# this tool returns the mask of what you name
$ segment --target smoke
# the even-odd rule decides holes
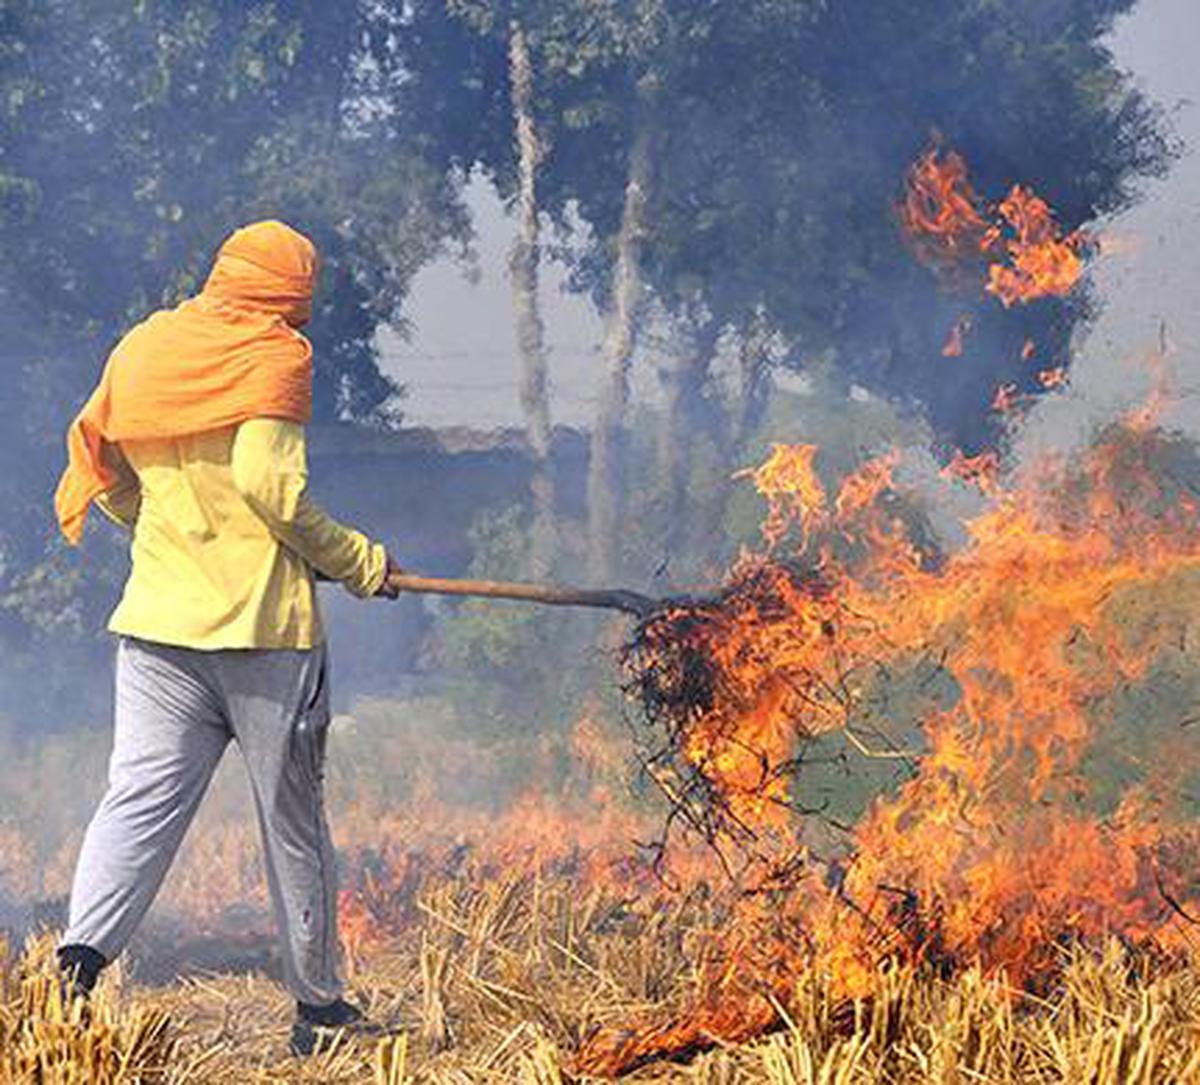
[[[906,451],[898,481],[916,496],[946,551],[964,542],[963,524],[984,502],[971,486],[945,481],[936,445],[980,446],[1004,428],[989,409],[999,383],[1033,384],[1020,348],[1035,333],[1049,355],[1066,352],[1073,311],[1047,306],[1014,325],[993,301],[978,307],[964,358],[945,358],[938,348],[964,308],[963,299],[939,293],[900,242],[886,205],[946,104],[932,91],[922,125],[893,132],[891,118],[860,111],[843,130],[820,133],[807,164],[821,197],[845,187],[850,209],[818,234],[828,249],[796,256],[819,264],[843,244],[861,245],[867,285],[797,315],[797,326],[840,314],[826,339],[792,338],[764,416],[731,458],[699,411],[688,464],[689,531],[679,549],[671,548],[653,453],[664,406],[654,362],[675,345],[644,334],[636,361],[631,512],[622,541],[628,586],[644,590],[714,583],[742,545],[757,544],[760,507],[748,490],[728,487],[729,474],[757,460],[773,440],[819,444],[822,470],[836,476],[891,445]],[[83,554],[66,554],[53,540],[48,498],[61,458],[61,433],[140,286],[112,282],[109,267],[136,265],[133,252],[157,233],[147,211],[114,257],[102,236],[83,245],[82,275],[111,291],[104,328],[48,346],[29,329],[51,319],[37,308],[37,291],[0,293],[5,362],[16,394],[3,397],[0,451],[8,525],[0,530],[1,705],[7,748],[27,750],[0,773],[28,787],[5,790],[0,820],[26,834],[41,819],[31,875],[20,886],[0,884],[0,929],[32,923],[37,901],[61,902],[78,833],[101,781],[111,709],[111,643],[100,631],[127,569],[124,539],[105,524],[94,527]],[[412,252],[404,243],[350,252],[345,267],[359,270],[379,255],[378,268],[415,277],[403,312],[414,335],[401,346],[391,325],[366,318],[360,281],[349,271],[329,295],[353,315],[344,338],[354,346],[340,375],[368,372],[379,347],[384,376],[412,384],[406,430],[391,432],[326,422],[312,431],[315,493],[334,514],[386,540],[403,564],[428,574],[521,575],[522,518],[530,470],[519,433],[501,431],[497,422],[518,419],[515,373],[504,370],[513,336],[503,264],[510,223],[480,173],[463,197],[477,220],[480,282],[462,279],[461,251],[439,259],[440,238]],[[373,762],[377,777],[344,779],[336,816],[354,817],[355,801],[399,808],[432,790],[449,806],[497,810],[532,786],[568,785],[573,752],[562,737],[589,696],[605,719],[620,716],[610,681],[622,627],[593,616],[531,614],[504,604],[364,603],[326,587],[321,593],[335,657],[335,766]],[[1072,381],[1066,391],[1042,397],[1015,432],[1012,458],[1026,464],[1047,450],[1079,448],[1099,425],[1143,402],[1154,381],[1141,363],[1144,347],[1108,347],[1108,318],[1070,344]],[[197,871],[253,848],[236,829],[249,800],[228,763],[162,910],[257,936],[263,902],[261,871],[251,863],[233,895],[251,906],[251,920],[228,901],[199,901]],[[544,282],[557,420],[581,425],[591,418],[602,323],[590,303],[565,292],[572,270],[562,263]],[[1141,241],[1137,257],[1156,270],[1132,289],[1123,256],[1099,258],[1092,295],[1110,315],[1125,312],[1200,248],[1174,236],[1168,246]],[[581,569],[586,434],[561,429],[554,457],[564,541],[563,576]],[[999,121],[1000,132],[969,131],[962,146],[992,197],[1023,177],[1009,175],[1007,146],[1020,137]],[[346,144],[321,155],[296,154],[294,140],[280,154],[290,168],[354,190],[368,173]],[[1160,351],[1158,316],[1167,316],[1165,369],[1181,370],[1197,337],[1155,298],[1145,319],[1122,318],[1153,351]],[[452,238],[466,237],[461,208],[422,169],[398,174],[426,195],[403,206],[408,217],[443,213]],[[239,203],[176,243],[181,277],[195,276],[223,226],[245,215]],[[831,145],[852,136],[866,144],[885,135],[891,179],[863,184],[855,156]],[[702,157],[679,158],[678,216],[694,223],[693,196],[705,186]],[[1196,436],[1200,418],[1178,372],[1163,422]],[[127,177],[91,176],[87,190],[94,208],[129,205]],[[67,157],[51,158],[42,199],[66,207],[75,179]],[[721,199],[761,201],[781,176],[747,171]],[[1084,186],[1069,178],[1064,213],[1074,225],[1093,209]],[[181,158],[191,135],[183,128],[156,133],[164,157]],[[773,296],[762,272],[738,263],[748,297]],[[162,205],[204,203],[203,175]],[[1144,234],[1136,213],[1104,224],[1115,236]],[[870,73],[846,70],[836,82],[852,98]],[[736,336],[705,391],[712,396],[723,365],[733,373]],[[1046,156],[1064,158],[1050,125],[1043,133]],[[367,399],[383,393],[369,372],[357,386]],[[87,159],[92,141],[73,145],[70,161]],[[387,187],[370,194],[377,208],[397,194]],[[86,208],[70,228],[88,233]],[[874,226],[858,236],[868,204]],[[1164,188],[1158,199],[1176,201],[1179,189]],[[326,221],[331,240],[346,223]],[[433,756],[446,745],[459,759]],[[472,432],[445,432],[451,421]],[[440,432],[414,428],[435,420]]]

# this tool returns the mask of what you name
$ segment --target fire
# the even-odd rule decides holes
[[[944,279],[960,279],[977,264],[987,264],[985,291],[998,299],[1006,308],[1048,297],[1067,297],[1082,278],[1088,238],[1082,231],[1064,233],[1048,203],[1027,187],[1017,183],[995,207],[986,203],[971,185],[965,160],[955,152],[942,153],[935,147],[922,155],[909,171],[899,215],[903,230],[918,259]],[[961,352],[962,327],[957,325],[942,352],[951,356]]]
[[[758,492],[768,500],[769,512],[763,526],[763,533],[769,549],[785,536],[792,526],[819,520],[825,513],[826,493],[813,467],[817,449],[814,445],[790,445],[775,444],[767,460],[756,468],[735,474],[735,478],[751,476]]]
[[[1042,387],[1048,390],[1065,387],[1068,381],[1067,372],[1065,367],[1056,367],[1051,369],[1040,371],[1037,376],[1038,380]]]
[[[968,180],[966,161],[954,151],[943,155],[935,147],[920,157],[909,171],[904,202],[900,209],[901,224],[921,263],[943,271],[956,270],[963,262],[978,257],[990,225],[982,212],[980,199]]]
[[[1018,387],[1013,383],[1007,382],[996,389],[991,406],[992,410],[1000,414],[1009,414],[1017,410],[1021,402],[1021,398]]]
[[[974,456],[967,456],[960,449],[955,451],[953,458],[941,471],[942,477],[949,479],[955,479],[975,485],[984,493],[995,496],[1000,492],[1001,460],[996,450],[987,450]]]
[[[1082,250],[1085,244],[1085,235],[1077,231],[1064,236],[1047,203],[1026,188],[1016,185],[998,209],[1006,227],[994,226],[985,238],[985,248],[1002,248],[1009,262],[993,263],[989,269],[988,292],[998,297],[1006,308],[1018,303],[1026,303],[1047,296],[1066,297],[1082,277],[1083,267]]]
[[[972,320],[968,314],[963,314],[955,323],[942,349],[942,356],[947,357],[961,357],[965,348],[965,339],[972,326]]]
[[[634,676],[631,688],[679,747],[679,761],[656,755],[648,764],[661,789],[698,825],[706,823],[705,837],[719,845],[728,837],[749,844],[753,833],[774,829],[785,833],[789,827],[788,778],[777,769],[788,761],[800,726],[813,735],[839,727],[844,709],[826,664],[839,608],[817,574],[749,559],[736,573],[731,590],[713,605],[680,606],[646,624],[629,665]],[[719,788],[695,787],[694,768],[705,781],[719,781]]]
[[[1200,895],[1193,859],[1200,835],[1180,799],[1197,764],[1185,731],[1146,717],[1130,703],[1131,690],[1147,689],[1144,709],[1161,714],[1171,689],[1191,705],[1179,675],[1197,662],[1189,634],[1200,582],[1200,506],[1165,466],[1183,451],[1160,433],[1119,425],[1072,465],[1050,461],[1003,481],[993,460],[971,466],[989,480],[990,508],[969,524],[969,545],[934,560],[914,541],[896,506],[895,455],[868,464],[825,501],[826,517],[796,533],[793,553],[773,523],[766,554],[742,559],[720,599],[653,619],[640,631],[627,662],[637,692],[672,738],[654,763],[685,824],[745,861],[735,872],[744,891],[713,953],[724,963],[675,1022],[591,1039],[579,1062],[589,1072],[613,1072],[658,1053],[686,1050],[703,1036],[733,1043],[786,1017],[799,976],[816,973],[851,1000],[875,995],[887,962],[948,972],[977,966],[1028,990],[1053,982],[1068,943],[1100,944],[1111,935],[1166,956],[1184,951]],[[875,798],[857,824],[839,827],[840,846],[806,786],[810,762],[836,738],[847,758],[895,764],[901,782]],[[795,481],[807,486],[816,460],[810,448],[789,457],[777,447],[770,462],[803,464]],[[773,509],[782,501],[779,470],[754,474]]]

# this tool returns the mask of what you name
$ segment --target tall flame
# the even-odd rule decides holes
[[[628,665],[669,708],[679,741],[654,764],[685,811],[684,822],[747,859],[739,871],[745,893],[734,906],[711,977],[697,1001],[672,1024],[594,1037],[581,1055],[581,1068],[609,1073],[659,1051],[683,1050],[705,1035],[736,1042],[784,1015],[798,975],[814,970],[848,998],[870,997],[889,959],[947,971],[976,965],[1033,989],[1053,979],[1066,941],[1099,942],[1111,935],[1167,955],[1185,947],[1200,891],[1194,861],[1200,830],[1185,814],[1187,781],[1198,766],[1188,733],[1155,717],[1198,671],[1191,618],[1200,595],[1200,506],[1164,466],[1184,453],[1158,432],[1122,425],[1075,463],[1044,462],[1017,482],[1001,483],[994,464],[962,466],[986,477],[991,507],[969,525],[969,545],[941,557],[925,552],[896,505],[895,454],[870,463],[843,483],[798,536],[799,552],[782,558],[780,470],[755,474],[770,505],[766,554],[742,559],[721,599],[701,611],[650,620]],[[806,785],[806,761],[837,735],[850,757],[895,764],[903,781],[875,798],[857,825],[841,827],[842,846],[822,848],[831,828]],[[775,450],[769,463],[802,465],[793,480],[811,494],[816,463],[812,449]],[[690,687],[678,670],[682,622],[689,630]]]
[[[904,202],[900,209],[901,222],[921,262],[943,270],[957,267],[964,261],[977,258],[990,225],[982,212],[980,199],[968,180],[966,161],[954,151],[943,155],[934,147],[921,156],[909,171]]]

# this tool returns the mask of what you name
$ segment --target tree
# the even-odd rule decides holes
[[[630,144],[620,226],[617,233],[604,350],[605,370],[592,436],[588,483],[589,533],[589,572],[594,581],[604,583],[615,573],[620,526],[623,519],[625,491],[625,431],[629,400],[629,382],[642,288],[640,258],[646,206],[651,182],[652,143],[654,135],[652,75],[643,75],[640,82],[633,138]]]
[[[408,242],[396,224],[415,226],[428,254],[448,239],[463,240],[466,226],[439,172],[421,169],[395,141],[385,145],[351,109],[362,90],[357,66],[370,45],[373,22],[357,4],[191,4],[90,2],[50,4],[22,43],[40,80],[36,99],[5,141],[14,166],[37,192],[31,213],[1,223],[13,273],[5,284],[14,303],[36,307],[52,336],[75,341],[81,328],[94,345],[108,341],[130,320],[197,287],[222,234],[254,214],[270,210],[319,235],[342,327],[317,320],[319,413],[362,415],[385,406],[398,389],[380,380],[364,344],[359,310],[373,322],[394,317],[416,262],[396,250]],[[432,213],[413,217],[418,204]]]
[[[698,346],[669,367],[668,428],[682,443],[670,458],[669,500],[677,501],[694,435],[711,437],[723,462],[732,466],[762,409],[764,369],[775,363],[802,371],[822,359],[848,388],[855,383],[924,414],[947,447],[976,451],[1001,437],[1004,422],[991,408],[998,386],[1011,385],[1019,396],[1043,393],[1039,373],[1068,365],[1071,332],[1092,310],[1086,291],[1006,308],[981,289],[952,293],[912,257],[895,213],[907,169],[933,138],[965,154],[978,190],[997,199],[1016,183],[1030,185],[1053,206],[1068,231],[1128,204],[1141,180],[1164,170],[1172,154],[1157,111],[1117,68],[1102,42],[1112,23],[1134,0],[1023,0],[1009,5],[923,0],[914,5],[831,5],[800,0],[754,0],[741,4],[604,5],[580,1],[570,23],[529,24],[532,39],[562,75],[545,83],[554,144],[543,171],[543,207],[575,206],[592,228],[593,243],[575,259],[573,281],[613,314],[621,259],[620,205],[630,177],[616,168],[638,144],[636,80],[653,74],[655,134],[650,164],[655,181],[643,193],[637,264],[644,290]],[[720,343],[733,344],[740,391],[728,399],[712,376]],[[942,356],[947,331],[966,313],[974,326],[961,359]],[[620,475],[603,463],[592,467],[609,481],[592,487],[592,502],[619,503]],[[606,460],[622,413],[619,393],[606,398],[617,407],[593,435]],[[606,39],[588,20],[616,28]],[[602,515],[609,541],[615,517]]]
[[[547,149],[539,173],[539,207],[563,228],[577,211],[593,231],[597,246],[610,253],[604,274],[579,287],[590,290],[605,318],[605,373],[593,431],[589,493],[589,564],[592,576],[599,579],[611,572],[617,530],[622,514],[625,416],[628,404],[628,371],[632,360],[641,292],[637,252],[643,227],[640,219],[651,167],[652,102],[661,5],[660,0],[615,4],[602,0],[572,0],[568,3],[539,0],[449,0],[444,10],[436,3],[404,5],[403,32],[418,40],[454,40],[441,26],[447,14],[472,32],[480,80],[465,86],[458,75],[469,46],[459,39],[454,57],[410,54],[422,74],[412,78],[436,84],[438,71],[447,73],[445,102],[459,98],[460,107],[449,112],[458,117],[474,102],[494,97],[496,91],[478,90],[490,79],[511,80],[512,72],[482,58],[507,46],[509,26],[519,24],[538,78],[536,101],[540,145]],[[484,136],[473,141],[474,163],[489,175],[503,197],[517,200],[523,186],[520,158],[507,143]]]
[[[518,231],[511,250],[509,270],[516,318],[517,343],[522,362],[521,403],[525,418],[526,434],[534,464],[531,482],[532,514],[530,573],[537,579],[546,579],[552,571],[555,547],[555,495],[550,462],[551,428],[547,360],[538,297],[539,227],[535,180],[540,153],[532,109],[533,75],[526,37],[518,23],[510,28],[510,76],[517,155],[519,164]]]
[[[697,39],[663,98],[679,104],[665,130],[644,250],[646,281],[668,307],[702,304],[720,324],[743,334],[763,318],[791,344],[786,364],[802,369],[812,357],[829,354],[843,379],[919,406],[947,442],[973,450],[995,438],[1000,427],[989,409],[997,386],[1011,382],[1023,393],[1039,393],[1038,371],[1066,363],[1070,329],[1089,312],[1085,299],[1051,299],[1007,310],[982,292],[950,297],[907,250],[894,214],[906,170],[933,137],[965,153],[978,188],[998,199],[1015,183],[1029,184],[1056,208],[1066,229],[1074,228],[1128,203],[1139,180],[1162,169],[1170,157],[1155,111],[1115,67],[1102,42],[1114,16],[1132,7],[1132,0],[1060,0],[999,5],[926,0],[910,5],[819,5],[763,1],[715,8],[708,32]],[[963,359],[949,363],[940,351],[951,324],[966,311],[975,324]],[[1037,343],[1036,359],[1021,357],[1026,340]]]
[[[538,78],[539,208],[561,225],[582,218],[590,241],[563,249],[574,288],[589,293],[606,319],[605,363],[589,479],[591,575],[611,574],[622,507],[628,374],[645,299],[678,330],[679,345],[660,365],[668,405],[660,456],[665,506],[679,510],[694,438],[703,434],[726,465],[736,462],[765,405],[766,372],[776,363],[802,370],[821,358],[847,386],[856,383],[925,414],[945,444],[975,451],[1002,432],[991,405],[997,386],[1011,383],[1022,395],[1042,392],[1037,373],[1065,364],[1071,329],[1090,312],[1085,295],[1005,309],[984,293],[950,296],[905,246],[895,212],[906,170],[936,134],[968,156],[979,189],[998,198],[1016,181],[1035,186],[1071,229],[1129,201],[1139,179],[1162,169],[1170,153],[1155,111],[1115,67],[1102,42],[1112,20],[1135,0],[920,1],[909,5],[829,5],[811,0],[757,0],[736,4],[674,0],[451,0],[404,5],[404,35],[452,45],[453,53],[409,51],[415,80],[442,90],[435,97],[469,155],[510,198],[520,188],[520,170],[509,141],[496,138],[486,103],[508,95],[507,28],[518,19]],[[965,313],[974,324],[963,358],[950,361],[940,352],[947,332]],[[737,377],[730,397],[713,377],[720,345],[733,352]],[[692,532],[672,513],[675,535],[707,535],[711,524]]]

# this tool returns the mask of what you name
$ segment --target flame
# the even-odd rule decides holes
[[[1001,464],[999,454],[994,450],[988,450],[973,456],[968,456],[960,449],[956,449],[953,458],[941,471],[942,477],[967,482],[978,487],[981,491],[994,497],[1001,491],[999,481]]]
[[[752,477],[757,491],[768,500],[768,514],[762,526],[763,535],[769,550],[795,525],[818,521],[824,516],[827,498],[824,488],[815,470],[814,464],[817,448],[813,445],[792,445],[774,444],[769,458],[756,468],[737,472],[733,478]]]
[[[985,241],[986,247],[1001,246],[1008,257],[1008,263],[993,263],[989,269],[988,292],[998,297],[1005,307],[1049,296],[1066,297],[1082,277],[1083,267],[1082,251],[1086,237],[1079,231],[1064,236],[1047,203],[1027,188],[1017,184],[998,208],[1007,229],[995,225]]]
[[[742,559],[722,597],[692,622],[692,651],[709,653],[708,696],[677,716],[679,781],[689,780],[713,816],[705,823],[692,806],[684,821],[751,857],[739,874],[746,889],[717,941],[714,968],[696,998],[674,1021],[594,1036],[580,1054],[580,1069],[607,1074],[708,1039],[735,1043],[786,1018],[798,976],[815,973],[850,1000],[875,995],[889,961],[944,971],[977,967],[1031,990],[1053,981],[1067,941],[1101,945],[1111,935],[1166,955],[1184,952],[1200,892],[1193,859],[1200,831],[1178,804],[1198,763],[1182,730],[1144,757],[1128,691],[1163,683],[1196,659],[1188,636],[1200,586],[1200,506],[1164,468],[1179,452],[1156,431],[1118,426],[1076,463],[1045,461],[1016,478],[1001,480],[995,459],[960,460],[952,472],[987,479],[990,507],[969,524],[969,545],[928,562],[894,510],[896,454],[869,463],[838,489],[822,520],[795,532],[796,552],[772,529],[770,553]],[[836,851],[822,855],[811,830],[823,816],[805,792],[805,751],[836,734],[851,756],[894,763],[908,779],[876,798]],[[800,463],[796,485],[808,485],[815,456],[807,446],[790,457],[776,447],[771,470],[753,473],[773,509],[783,500],[780,465]],[[644,677],[656,656],[676,660],[678,613],[651,634],[630,664]],[[1139,778],[1109,799],[1089,763],[1100,755],[1136,766]]]
[[[1019,390],[1015,384],[1010,382],[999,386],[994,394],[991,406],[992,410],[1001,414],[1008,414],[1013,412],[1020,406],[1021,400]]]
[[[1083,276],[1085,252],[1091,241],[1081,230],[1064,234],[1047,202],[1025,186],[1017,183],[997,206],[990,206],[971,185],[965,160],[955,152],[942,153],[936,147],[925,152],[909,170],[899,216],[902,229],[917,259],[949,285],[958,286],[971,282],[977,266],[986,266],[984,292],[997,298],[1006,309],[1043,298],[1068,296]],[[953,326],[942,349],[943,356],[958,357],[963,353],[965,336],[970,327],[970,316],[963,316]],[[1022,357],[1031,357],[1033,344],[1026,342]]]
[[[1042,387],[1048,390],[1065,387],[1068,381],[1067,371],[1065,367],[1056,367],[1051,369],[1038,372],[1038,380]]]
[[[989,226],[982,212],[980,199],[968,180],[966,161],[958,154],[950,151],[944,155],[935,147],[924,153],[910,169],[907,180],[905,197],[899,211],[902,226],[920,261],[928,266],[947,271],[978,255]]]
[[[965,347],[965,338],[972,326],[972,320],[969,314],[963,314],[955,323],[942,349],[942,356],[947,357],[961,357]]]

